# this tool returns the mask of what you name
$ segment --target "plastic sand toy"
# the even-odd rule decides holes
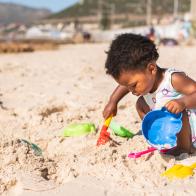
[[[20,142],[24,144],[26,144],[33,150],[35,155],[37,156],[41,156],[42,155],[42,151],[40,147],[39,147],[35,144],[28,141],[24,139],[20,139]]]
[[[96,129],[94,124],[92,123],[82,123],[78,124],[72,124],[63,129],[63,136],[65,137],[76,136],[80,136],[88,134],[95,131]]]
[[[160,109],[162,110],[154,110],[146,114],[146,115],[143,120],[142,125],[142,132],[147,141],[152,147],[151,147],[146,150],[139,152],[132,152],[128,154],[129,159],[130,158],[138,158],[142,156],[143,155],[154,152],[155,150],[159,150],[162,154],[166,152],[170,149],[176,146],[177,139],[176,134],[179,133],[182,127],[182,122],[181,117],[182,119],[182,113],[176,114],[171,113],[164,108]]]
[[[100,135],[97,141],[97,146],[102,145],[103,145],[109,141],[110,139],[110,133],[108,132],[107,131],[108,128],[112,119],[112,116],[111,116],[105,120],[104,125],[103,125],[101,130]]]
[[[165,176],[172,180],[172,179],[179,178],[177,179],[182,179],[188,177],[188,176],[192,176],[194,175],[194,171],[193,171],[196,167],[196,163],[194,163],[190,166],[187,166],[179,164],[174,165],[174,166],[167,170],[163,173],[162,172],[162,176]]]
[[[124,137],[131,138],[135,135],[127,129],[122,126],[121,126],[112,120],[109,127],[112,129],[115,134],[121,137]]]
[[[146,115],[143,120],[142,125],[142,132],[148,143],[159,150],[162,149],[168,149],[173,147],[177,145],[176,144],[177,139],[176,134],[179,133],[182,127],[182,122],[181,117],[182,119],[182,113],[176,114],[171,113],[164,108],[160,109],[162,110],[154,110],[146,114]]]
[[[139,158],[143,155],[151,153],[157,150],[157,148],[151,147],[147,148],[149,149],[143,151],[137,152],[132,152],[128,154],[128,157],[131,158]],[[163,153],[167,152],[167,149],[164,149],[160,150],[161,153]]]

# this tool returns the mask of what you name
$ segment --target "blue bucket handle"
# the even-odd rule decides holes
[[[168,111],[166,107],[162,107],[161,109],[161,111],[166,112],[167,112],[176,116],[177,118],[182,119],[182,112],[181,112],[177,114],[172,113],[169,111]]]

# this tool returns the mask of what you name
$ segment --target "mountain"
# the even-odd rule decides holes
[[[46,17],[50,15],[51,13],[51,11],[46,9],[37,9],[24,6],[16,4],[10,3],[0,3],[0,24],[15,23],[23,23],[27,24],[32,22]]]
[[[51,15],[49,18],[53,19],[57,18],[83,16],[90,16],[94,15],[98,13],[100,7],[102,7],[102,10],[110,12],[113,9],[114,14],[130,14],[128,13],[134,14],[145,15],[146,11],[146,0],[80,0],[79,2],[72,6],[57,13]],[[158,15],[160,16],[164,14],[173,14],[174,0],[152,0],[152,14],[154,15]],[[189,11],[190,7],[190,0],[178,0],[179,4],[178,12],[183,13]]]

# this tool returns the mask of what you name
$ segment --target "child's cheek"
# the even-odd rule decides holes
[[[151,87],[148,83],[144,83],[146,84],[143,84],[142,91],[143,94],[146,94],[150,92],[151,88]]]

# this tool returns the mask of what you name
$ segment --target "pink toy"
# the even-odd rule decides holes
[[[147,150],[135,153],[129,153],[128,156],[130,158],[138,158],[145,154],[147,154],[153,152],[157,150],[157,148],[152,147],[148,147],[148,149]],[[162,149],[164,150],[160,150],[160,152],[164,153],[168,151],[168,149]]]

